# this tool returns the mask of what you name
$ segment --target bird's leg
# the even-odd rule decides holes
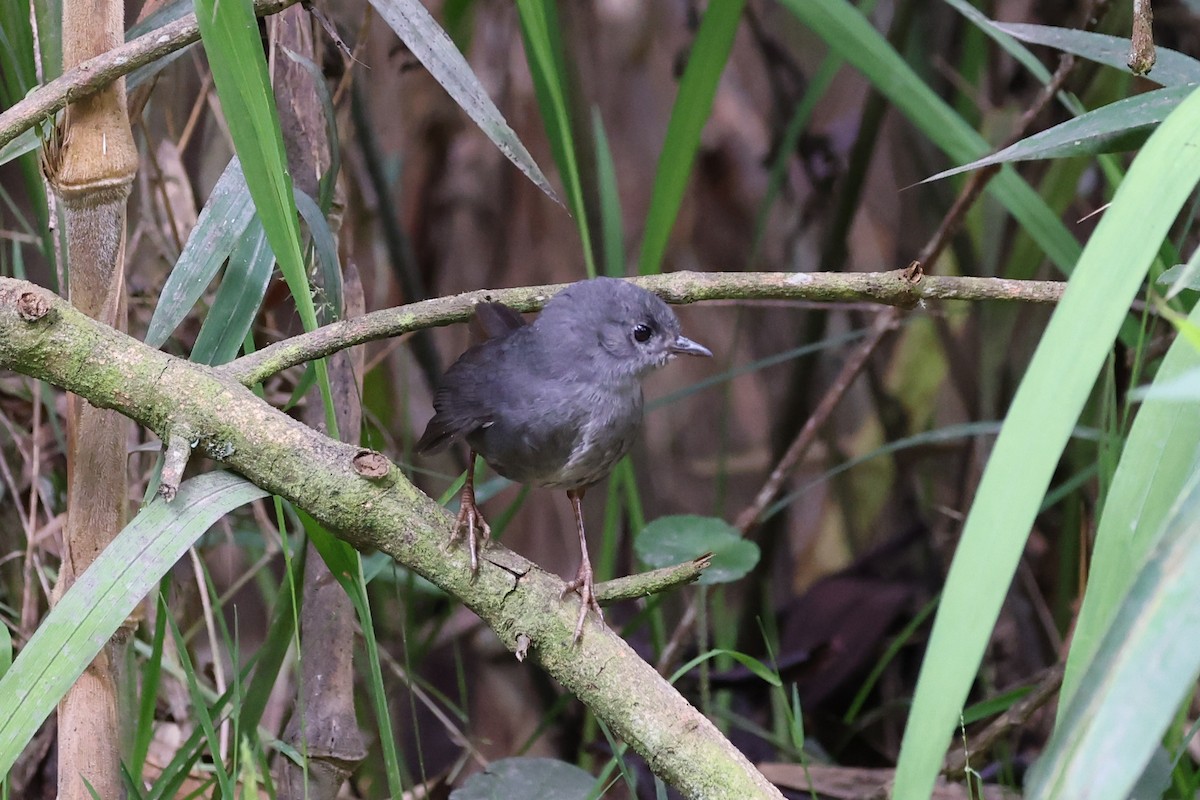
[[[470,562],[472,574],[478,574],[478,554],[481,544],[486,545],[491,535],[490,527],[484,519],[476,504],[474,488],[474,475],[476,459],[475,451],[471,450],[464,484],[460,497],[460,507],[450,541],[451,546],[461,538],[465,529],[470,558]]]
[[[603,623],[603,614],[594,594],[593,573],[589,558],[581,505],[585,490],[581,489],[567,490],[568,497],[572,505],[580,543],[581,563],[576,576],[572,581],[567,582],[561,596],[565,597],[567,593],[574,591],[580,595],[581,607],[571,644],[577,644],[582,634],[587,612],[591,607]]]

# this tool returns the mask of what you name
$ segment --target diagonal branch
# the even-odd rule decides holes
[[[492,628],[508,648],[529,655],[636,750],[656,772],[689,797],[744,799],[782,796],[720,732],[616,635],[601,626],[589,625],[578,647],[570,645],[576,614],[572,603],[559,600],[563,582],[498,544],[490,548],[474,581],[463,549],[444,550],[452,521],[443,509],[417,489],[381,455],[364,460],[362,449],[332,440],[273,408],[220,370],[177,359],[90,319],[50,292],[25,281],[0,278],[0,369],[12,369],[72,391],[98,406],[118,410],[169,441],[175,430],[190,429],[201,452],[233,469],[266,490],[287,499],[358,548],[377,548],[462,600]],[[366,460],[383,469],[360,469]]]

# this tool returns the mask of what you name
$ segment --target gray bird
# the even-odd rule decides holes
[[[603,618],[593,591],[593,573],[588,554],[581,505],[586,489],[606,476],[632,446],[643,416],[642,378],[677,355],[712,356],[708,349],[681,335],[678,318],[658,296],[620,279],[596,278],[571,285],[550,300],[535,321],[527,326],[518,312],[500,304],[480,303],[475,314],[490,338],[468,349],[447,371],[434,398],[435,414],[417,445],[418,452],[433,453],[462,438],[472,449],[452,543],[466,534],[473,572],[478,570],[478,548],[490,538],[490,529],[476,506],[472,476],[476,452],[500,475],[516,482],[566,490],[574,512],[582,560],[575,578],[567,583],[562,595],[575,590],[582,603],[572,642],[579,640],[589,607]]]

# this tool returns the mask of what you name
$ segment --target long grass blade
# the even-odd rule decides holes
[[[227,472],[210,472],[181,483],[175,500],[170,505],[157,498],[138,514],[54,606],[0,682],[0,774],[5,774],[56,704],[134,608],[198,538],[225,513],[267,494],[241,477]]]
[[[639,275],[656,274],[662,271],[662,260],[688,184],[703,128],[710,114],[720,77],[725,68],[744,6],[744,0],[725,0],[708,5],[690,52],[687,64],[673,108],[656,173],[639,260]]]
[[[897,769],[895,796],[924,797],[931,793],[937,772],[1052,474],[1125,315],[1176,214],[1200,178],[1200,93],[1194,93],[1159,127],[1135,161],[1086,248],[1018,390],[981,481],[950,570],[921,671]]]

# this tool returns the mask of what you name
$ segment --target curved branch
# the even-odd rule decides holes
[[[457,597],[481,617],[510,649],[528,654],[636,750],[654,770],[688,797],[740,800],[783,797],[730,742],[620,638],[605,627],[589,624],[578,646],[570,644],[577,614],[573,603],[560,601],[563,581],[494,543],[473,580],[464,548],[444,549],[453,522],[444,510],[405,479],[396,467],[379,455],[363,475],[363,449],[332,440],[276,410],[221,371],[172,357],[84,316],[52,292],[24,281],[0,278],[0,367],[40,378],[75,393],[99,407],[114,409],[150,428],[166,442],[175,430],[194,431],[196,447],[266,490],[287,499],[356,547],[379,549]]]
[[[26,130],[75,101],[94,93],[114,80],[199,40],[198,24],[194,14],[187,15],[78,65],[54,80],[42,86],[0,114],[0,147],[4,146]],[[254,0],[255,12],[260,16],[275,14],[298,0]]]
[[[914,307],[927,300],[991,300],[1051,303],[1059,301],[1065,284],[1054,281],[1024,281],[990,278],[924,276],[914,279],[908,269],[877,273],[826,273],[676,272],[632,280],[636,283],[657,293],[670,303],[683,304],[712,299],[782,299],[833,302],[872,302],[901,307]],[[567,284],[495,290],[480,290],[368,313],[360,317],[338,322],[266,347],[223,368],[243,385],[253,385],[288,367],[328,355],[351,346],[469,319],[478,302],[501,302],[521,312],[536,311]]]

